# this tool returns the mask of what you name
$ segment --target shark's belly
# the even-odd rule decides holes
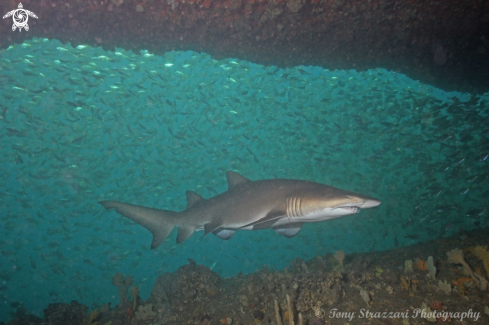
[[[269,228],[279,228],[288,225],[300,223],[306,223],[319,222],[329,220],[354,213],[345,210],[337,209],[329,209],[321,214],[312,214],[307,216],[295,217],[290,218],[285,215],[277,218],[275,223],[271,224]],[[252,225],[240,228],[244,230],[254,230]]]
[[[290,217],[285,216],[277,221],[274,225],[274,227],[284,225],[298,223],[305,223],[318,222],[325,221],[352,214],[357,213],[341,209],[328,209],[319,214],[313,214],[305,216],[288,218]]]

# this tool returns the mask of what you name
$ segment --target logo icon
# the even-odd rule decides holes
[[[32,12],[28,10],[23,9],[23,5],[19,2],[18,8],[9,12],[5,15],[4,14],[3,19],[13,16],[13,21],[12,30],[15,31],[17,27],[21,33],[22,28],[24,28],[27,32],[29,29],[29,27],[27,23],[28,21],[28,17],[30,16],[37,19],[38,17]]]

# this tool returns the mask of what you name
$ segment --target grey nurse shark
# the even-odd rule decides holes
[[[295,236],[301,229],[304,223],[318,222],[353,214],[363,209],[375,207],[381,204],[380,200],[360,194],[309,181],[286,179],[275,179],[252,181],[234,172],[228,171],[226,175],[229,186],[228,190],[209,199],[205,199],[195,192],[187,191],[187,208],[180,212],[145,207],[114,201],[102,201],[98,202],[106,209],[114,208],[117,212],[146,228],[153,234],[152,249],[158,247],[167,237],[174,228],[179,227],[176,242],[181,243],[190,237],[194,231],[204,230],[204,235],[211,233],[225,240],[232,238],[236,230],[257,230],[271,228],[281,235],[289,238]]]

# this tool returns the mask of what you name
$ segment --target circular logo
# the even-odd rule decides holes
[[[23,26],[27,23],[28,19],[28,17],[27,13],[23,10],[19,9],[20,10],[16,10],[15,14],[13,16],[14,23],[18,26]]]
[[[315,313],[316,317],[321,318],[323,318],[325,316],[325,312],[322,308],[318,308]]]

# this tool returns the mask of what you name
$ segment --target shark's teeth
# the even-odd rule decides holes
[[[357,207],[348,206],[344,206],[340,208],[346,210],[353,212],[351,213],[358,213],[360,209]]]

